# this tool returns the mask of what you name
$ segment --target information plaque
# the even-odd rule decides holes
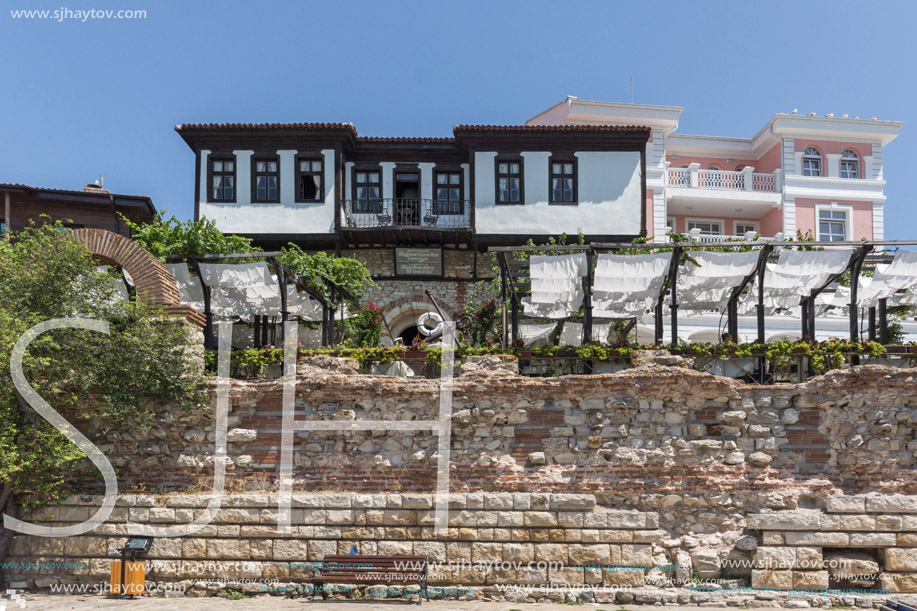
[[[442,261],[442,249],[428,248],[395,248],[396,274],[400,276],[442,276],[443,272]]]

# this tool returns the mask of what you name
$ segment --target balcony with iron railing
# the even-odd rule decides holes
[[[403,228],[456,231],[470,230],[470,210],[471,206],[469,201],[394,198],[384,199],[344,200],[341,218],[342,229],[370,229]]]
[[[778,193],[782,187],[780,170],[770,173],[755,173],[751,167],[747,167],[739,171],[728,171],[708,169],[700,169],[698,164],[694,163],[684,168],[669,168],[667,176],[667,186],[677,188],[705,189],[723,191],[736,191]]]

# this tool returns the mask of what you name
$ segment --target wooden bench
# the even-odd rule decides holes
[[[326,555],[322,562],[322,566],[315,571],[312,578],[312,599],[319,590],[323,599],[327,599],[329,593],[324,584],[356,584],[373,585],[384,584],[391,585],[411,583],[417,583],[420,588],[418,604],[421,604],[423,597],[427,595],[428,557],[421,555]]]

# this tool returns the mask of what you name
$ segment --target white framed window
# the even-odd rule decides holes
[[[666,221],[667,225],[673,233],[677,231],[677,227],[676,218],[674,217],[667,217]]]
[[[840,178],[852,178],[854,179],[859,177],[859,158],[856,152],[848,149],[842,152],[840,162]]]
[[[814,147],[807,147],[803,153],[803,176],[821,176],[822,160],[821,153]]]
[[[759,223],[751,221],[735,221],[734,226],[734,235],[739,236],[743,236],[750,231],[760,235]]]
[[[724,222],[720,220],[698,219],[687,219],[686,224],[687,231],[694,229],[700,229],[700,235],[722,235],[723,233]]]
[[[838,206],[816,206],[816,213],[817,227],[816,238],[820,241],[849,241],[852,234],[851,208]]]

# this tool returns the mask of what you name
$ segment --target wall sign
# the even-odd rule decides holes
[[[434,248],[395,248],[396,274],[400,276],[442,276],[443,272],[442,261],[442,250]]]

